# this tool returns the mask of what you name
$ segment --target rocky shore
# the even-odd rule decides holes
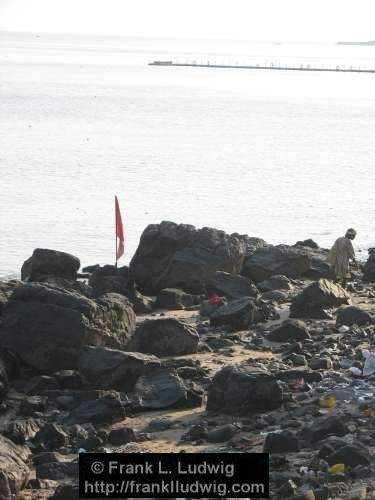
[[[275,247],[258,238],[166,222],[146,227],[129,267],[91,266],[82,270],[79,258],[56,250],[37,249],[21,268],[21,281],[0,282],[0,499],[78,499],[78,454],[86,452],[207,452],[270,453],[270,497],[314,500],[375,498],[375,359],[371,351],[375,337],[375,264],[373,254],[365,265],[352,270],[352,281],[345,290],[331,281],[326,252],[311,240]]]

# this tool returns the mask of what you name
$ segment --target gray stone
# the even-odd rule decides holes
[[[210,323],[215,326],[222,326],[220,325],[228,326],[233,330],[244,330],[249,328],[253,324],[263,321],[267,319],[267,315],[257,304],[251,297],[246,297],[234,300],[216,309],[210,316]]]
[[[44,373],[52,373],[59,370],[76,368],[79,351],[86,345],[102,345],[113,348],[123,348],[128,342],[135,329],[136,319],[133,309],[126,298],[117,294],[108,294],[95,301],[82,296],[76,292],[72,292],[42,284],[33,283],[25,285],[15,290],[3,315],[3,320],[0,326],[0,342],[2,346],[13,351],[27,364]]]
[[[255,369],[245,365],[238,365],[234,366],[226,366],[215,374],[211,385],[208,391],[207,410],[211,410],[226,414],[244,416],[270,411],[280,407],[283,400],[283,394],[281,386],[273,375],[265,371]]]
[[[161,290],[167,288],[180,288],[186,292],[196,294],[204,293],[206,284],[214,272],[219,270],[234,273],[240,272],[245,255],[246,247],[244,240],[236,235],[229,236],[225,232],[210,228],[205,228],[197,230],[194,226],[163,221],[165,222],[148,226],[142,234],[138,248],[130,264],[130,271],[141,291],[148,295],[155,295]]]
[[[58,277],[70,280],[75,280],[77,277],[77,272],[80,267],[80,262],[78,258],[68,253],[46,249],[35,249],[31,257],[27,260],[24,263],[21,270],[21,277],[22,281],[40,281],[49,277]]]
[[[373,319],[369,313],[358,307],[354,306],[351,306],[339,309],[337,314],[336,325],[339,326],[345,325],[350,327],[354,325],[363,326],[373,322]]]
[[[86,384],[93,388],[102,389],[117,389],[126,392],[132,389],[139,377],[144,375],[156,367],[160,366],[160,362],[157,357],[136,352],[127,352],[100,347],[93,347],[89,346],[82,349],[79,357],[78,364],[79,370]]]
[[[208,297],[214,294],[227,297],[229,299],[237,299],[245,297],[251,297],[256,298],[259,294],[257,287],[248,279],[238,274],[232,274],[222,271],[218,271],[213,274],[208,282],[206,289]]]
[[[193,354],[197,352],[199,340],[199,335],[194,327],[174,318],[164,318],[153,320],[147,320],[138,327],[130,342],[127,347],[128,351],[133,351],[160,356],[174,356],[188,354]]]
[[[328,319],[330,319],[332,310],[344,304],[348,304],[350,300],[350,296],[348,294],[341,286],[326,279],[320,279],[320,280],[309,285],[299,294],[293,298],[290,310],[290,317],[295,318]]]
[[[304,322],[297,320],[285,320],[282,324],[271,331],[267,338],[272,341],[278,342],[301,341],[305,340],[310,338],[309,330]]]
[[[130,397],[134,403],[136,410],[141,411],[149,411],[167,409],[180,409],[197,407],[202,405],[203,399],[203,393],[190,387],[173,371],[165,369],[158,369],[140,378],[136,384]]]

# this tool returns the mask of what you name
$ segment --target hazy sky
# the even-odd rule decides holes
[[[0,0],[0,30],[72,33],[87,33],[125,35],[207,38],[224,38],[258,40],[292,40],[311,41],[364,40],[375,39],[375,27],[374,23],[375,5],[374,0]]]

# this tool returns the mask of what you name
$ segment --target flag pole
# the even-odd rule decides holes
[[[117,222],[116,205],[116,195],[115,197],[115,268],[117,268]]]

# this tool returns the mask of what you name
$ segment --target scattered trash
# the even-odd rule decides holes
[[[340,464],[335,464],[330,467],[329,469],[329,473],[331,474],[335,474],[344,473],[346,468],[345,465],[346,464],[338,463]]]
[[[346,333],[350,331],[350,328],[348,326],[344,325],[343,325],[339,328],[339,332],[342,333]]]
[[[350,367],[348,371],[355,377],[359,377],[362,376],[362,372],[359,368],[355,367]]]
[[[334,396],[325,396],[319,400],[319,403],[322,408],[332,408],[336,406],[336,397]]]

